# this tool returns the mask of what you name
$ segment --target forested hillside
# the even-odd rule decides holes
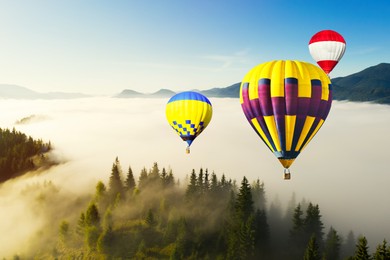
[[[34,140],[33,138],[13,129],[12,131],[8,129],[0,129],[0,183],[17,176],[27,171],[32,170],[39,166],[43,165],[46,161],[45,153],[49,152],[51,148],[50,143],[45,143],[41,140]]]
[[[150,170],[143,168],[137,182],[130,166],[124,175],[118,158],[113,162],[111,174],[107,183],[100,181],[91,190],[94,195],[88,201],[77,199],[77,206],[64,211],[69,215],[57,221],[58,227],[54,236],[45,239],[43,235],[52,234],[48,225],[35,238],[35,243],[42,239],[43,249],[34,246],[31,255],[14,255],[20,259],[327,259],[331,260],[344,259],[367,259],[372,256],[376,259],[389,259],[390,248],[385,241],[370,253],[366,238],[362,236],[356,240],[352,230],[345,239],[332,226],[325,231],[319,205],[305,201],[297,203],[293,197],[285,213],[276,205],[267,203],[264,183],[258,180],[251,183],[244,177],[239,184],[223,175],[219,178],[214,172],[209,173],[207,169],[193,170],[185,184],[181,186],[170,169],[159,169],[156,162]],[[50,202],[64,201],[63,197],[56,199],[58,192],[51,182],[47,191],[41,189],[39,193],[39,203],[41,208],[50,208]],[[68,198],[68,203],[75,198]]]

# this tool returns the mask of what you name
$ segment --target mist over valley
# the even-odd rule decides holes
[[[1,128],[14,128],[31,136],[51,142],[53,149],[51,156],[62,163],[38,174],[31,174],[3,183],[0,187],[0,207],[5,220],[0,225],[0,232],[13,235],[0,238],[0,251],[7,256],[31,247],[41,229],[53,226],[52,235],[57,235],[59,223],[47,223],[48,216],[58,215],[53,219],[61,220],[70,213],[65,211],[69,207],[80,213],[99,180],[107,183],[114,159],[118,157],[124,170],[131,165],[136,181],[144,167],[150,168],[156,161],[161,168],[171,169],[184,188],[193,169],[198,170],[202,168],[236,181],[238,187],[244,176],[251,182],[258,179],[264,182],[268,208],[277,205],[284,211],[295,193],[296,202],[307,200],[319,205],[325,226],[325,234],[331,224],[345,239],[351,229],[357,236],[361,234],[367,237],[371,252],[384,238],[389,239],[390,231],[388,221],[390,210],[386,202],[390,192],[388,188],[387,151],[390,141],[386,138],[390,124],[390,107],[385,105],[334,101],[330,114],[323,127],[291,167],[292,181],[283,181],[283,168],[253,131],[243,115],[238,99],[232,98],[211,98],[213,117],[209,126],[193,143],[190,156],[185,153],[186,145],[166,122],[165,113],[166,98],[148,99],[143,98],[123,99],[103,97],[64,100],[1,100],[0,109],[7,112],[0,115]],[[24,191],[31,187],[37,192],[49,189],[59,189],[55,208],[39,208]],[[31,120],[24,120],[24,124],[16,123],[26,118]]]

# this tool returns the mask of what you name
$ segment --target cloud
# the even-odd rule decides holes
[[[221,64],[223,64],[218,67],[218,69],[230,69],[234,68],[239,64],[247,64],[249,59],[248,58],[248,54],[249,50],[248,49],[244,49],[230,55],[215,55],[217,54],[207,55],[203,56],[203,59],[214,62],[217,62]]]
[[[334,102],[329,117],[319,132],[291,167],[292,181],[283,181],[283,168],[254,132],[242,112],[238,99],[210,99],[213,105],[213,117],[211,123],[192,145],[190,156],[185,153],[186,145],[167,123],[165,116],[166,99],[119,99],[101,97],[72,100],[1,100],[0,109],[8,112],[0,114],[0,127],[12,128],[45,141],[51,141],[55,149],[53,156],[62,159],[65,163],[37,176],[16,180],[0,186],[0,204],[3,220],[0,226],[1,234],[11,233],[9,227],[18,226],[11,238],[0,241],[0,252],[8,252],[15,247],[15,240],[21,246],[46,223],[42,215],[36,215],[20,192],[26,185],[51,181],[60,189],[61,193],[74,199],[87,193],[92,193],[98,180],[107,181],[114,160],[117,155],[124,169],[131,165],[137,179],[142,167],[150,168],[155,161],[162,167],[171,168],[175,176],[183,180],[193,169],[206,168],[220,175],[240,181],[245,176],[252,181],[258,178],[264,181],[269,204],[277,197],[285,207],[294,191],[298,199],[305,198],[319,205],[326,225],[331,225],[345,235],[350,230],[354,230],[355,234],[364,234],[373,245],[381,242],[390,232],[388,221],[390,210],[387,206],[389,197],[388,152],[390,141],[387,137],[390,126],[390,106],[361,103]],[[15,125],[15,121],[33,114],[41,115],[51,119],[35,122],[31,124]]]

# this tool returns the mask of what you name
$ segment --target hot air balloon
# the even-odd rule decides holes
[[[290,173],[289,168],[294,161],[318,131],[323,124],[331,108],[332,98],[331,82],[328,76],[318,67],[310,63],[287,60],[276,60],[263,63],[254,67],[246,75],[242,81],[240,88],[240,102],[244,113],[250,124],[269,149],[273,152],[285,169],[284,174],[285,179],[290,179]]]
[[[312,57],[323,70],[328,74],[329,74],[338,63],[343,56],[346,48],[346,42],[342,35],[332,30],[323,30],[313,35],[309,42],[309,50]]]
[[[188,145],[186,151],[188,154],[190,151],[190,147],[195,138],[207,127],[212,117],[212,106],[209,100],[203,95],[199,93],[191,91],[185,91],[177,94],[170,98],[166,106],[166,116],[168,121],[172,128],[176,131],[183,141],[186,141]]]

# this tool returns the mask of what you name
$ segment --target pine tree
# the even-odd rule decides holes
[[[307,243],[306,238],[304,231],[305,226],[304,225],[304,221],[303,214],[304,214],[301,208],[301,204],[299,203],[295,208],[293,215],[292,222],[292,227],[290,231],[289,244],[289,249],[292,259],[301,259],[302,255],[302,252],[304,252],[304,249]]]
[[[269,245],[269,239],[270,235],[269,224],[268,226],[266,211],[264,210],[257,209],[254,218],[254,228],[255,248],[259,255],[264,255]]]
[[[204,185],[204,191],[207,192],[209,191],[210,187],[209,176],[208,169],[205,170]]]
[[[146,186],[147,188],[148,180],[148,175],[147,171],[145,167],[143,167],[143,169],[141,171],[139,178],[138,186],[140,190],[143,190]]]
[[[83,211],[80,215],[80,216],[77,223],[76,233],[80,235],[83,235],[84,234],[86,225],[85,216],[84,212]]]
[[[124,186],[121,177],[121,168],[120,163],[118,158],[117,156],[114,163],[113,163],[111,175],[109,179],[109,192],[111,196],[112,199],[115,199],[117,194],[119,193],[119,194],[123,195],[124,191]]]
[[[325,243],[325,250],[324,254],[326,259],[329,259],[336,260],[340,258],[340,254],[341,240],[340,236],[338,235],[336,230],[332,227],[330,227]]]
[[[374,255],[374,260],[390,260],[390,247],[387,246],[387,241],[385,240],[383,240],[383,243],[377,246],[376,251]]]
[[[356,240],[353,231],[350,231],[347,236],[347,238],[345,242],[345,244],[343,244],[341,252],[341,259],[344,259],[353,255],[354,254],[357,241]]]
[[[228,237],[227,241],[228,245],[227,258],[230,259],[248,259],[248,257],[253,257],[254,253],[255,237],[254,214],[253,203],[251,191],[251,188],[245,176],[241,182],[241,186],[235,200],[233,216],[229,222],[228,229]]]
[[[175,181],[172,170],[171,169],[168,171],[168,175],[166,179],[166,187],[173,187],[175,185]]]
[[[154,163],[149,175],[148,176],[149,182],[153,183],[154,184],[160,184],[161,182],[160,176],[160,172],[157,162],[154,162]]]
[[[316,241],[319,245],[321,247],[322,245],[323,231],[323,225],[318,204],[314,206],[312,203],[309,203],[308,207],[306,211],[306,216],[304,222],[305,227],[305,231],[307,235],[309,239],[313,233],[316,237]]]
[[[147,215],[145,219],[145,222],[148,227],[155,227],[157,225],[157,221],[153,212],[152,209],[149,209]]]
[[[98,201],[99,201],[105,196],[106,188],[103,182],[101,181],[99,181],[96,186],[95,196],[95,200]]]
[[[60,241],[64,244],[66,244],[67,238],[68,240],[69,232],[69,224],[66,220],[62,221],[60,225],[59,232]]]
[[[244,175],[242,182],[241,181],[241,186],[239,190],[236,201],[236,205],[235,205],[237,217],[240,221],[246,222],[250,216],[254,212],[252,195],[251,190],[251,188],[245,176]]]
[[[354,257],[354,260],[370,260],[371,258],[371,256],[369,254],[369,248],[367,243],[367,239],[363,236],[358,238],[358,244],[356,245],[356,249]]]
[[[318,245],[316,241],[316,236],[317,235],[313,234],[310,239],[304,254],[304,260],[319,260],[321,259]]]
[[[260,182],[260,180],[258,179],[253,183],[252,188],[252,193],[253,197],[254,205],[256,209],[265,209],[266,203],[265,195],[264,182]]]
[[[133,173],[132,168],[129,166],[126,178],[125,183],[126,190],[130,192],[131,193],[132,193],[136,186],[135,179]]]
[[[85,215],[85,222],[86,226],[99,226],[100,222],[100,218],[98,210],[95,204],[93,203],[91,203],[88,208]]]
[[[189,201],[193,200],[194,197],[195,199],[198,192],[198,190],[197,183],[198,183],[196,174],[194,168],[190,176],[190,182],[187,187],[186,194],[186,199]]]
[[[196,186],[197,186],[198,193],[201,195],[204,193],[204,179],[203,170],[201,167],[198,175]]]
[[[211,177],[211,182],[210,189],[214,195],[215,194],[218,192],[218,180],[216,175],[213,171]]]

